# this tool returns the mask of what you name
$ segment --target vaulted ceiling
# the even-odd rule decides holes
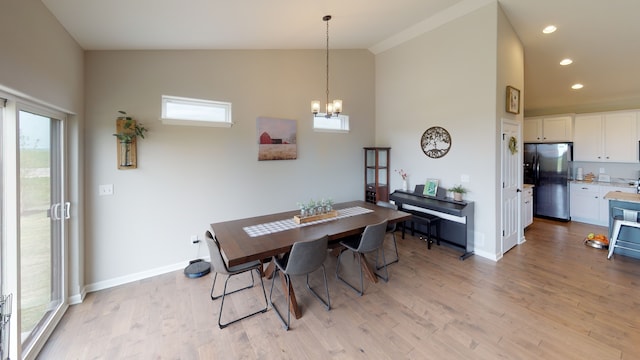
[[[161,49],[319,49],[325,46],[325,26],[321,17],[330,13],[333,17],[330,23],[330,48],[335,49],[368,49],[377,54],[401,41],[496,0],[396,0],[392,1],[344,0],[311,1],[291,0],[188,0],[41,0],[84,50]],[[525,76],[524,103],[525,115],[542,113],[567,112],[577,109],[609,109],[617,104],[625,108],[634,103],[640,109],[640,20],[640,0],[498,0],[525,48]],[[540,32],[548,24],[555,24],[559,30],[549,36]],[[567,56],[575,62],[567,67],[558,64]],[[571,90],[573,83],[585,84],[582,90]]]

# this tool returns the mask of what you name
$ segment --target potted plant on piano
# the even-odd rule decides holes
[[[454,185],[453,187],[449,188],[449,191],[453,193],[454,200],[457,201],[462,201],[462,195],[466,193],[468,191],[461,185]]]

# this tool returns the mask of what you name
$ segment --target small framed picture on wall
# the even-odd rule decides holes
[[[520,114],[520,90],[510,86],[506,86],[506,111],[510,113],[516,114]]]

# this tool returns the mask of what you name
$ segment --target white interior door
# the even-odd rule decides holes
[[[516,245],[520,236],[521,228],[521,192],[520,188],[522,171],[520,131],[521,124],[503,119],[502,124],[502,157],[501,155],[502,180],[502,249],[501,253],[503,254]],[[515,139],[515,152],[513,152],[508,144],[513,143],[512,138]]]

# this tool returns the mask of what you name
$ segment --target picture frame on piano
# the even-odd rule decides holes
[[[423,192],[423,195],[429,196],[436,197],[438,188],[438,180],[436,179],[427,179],[425,185]]]

